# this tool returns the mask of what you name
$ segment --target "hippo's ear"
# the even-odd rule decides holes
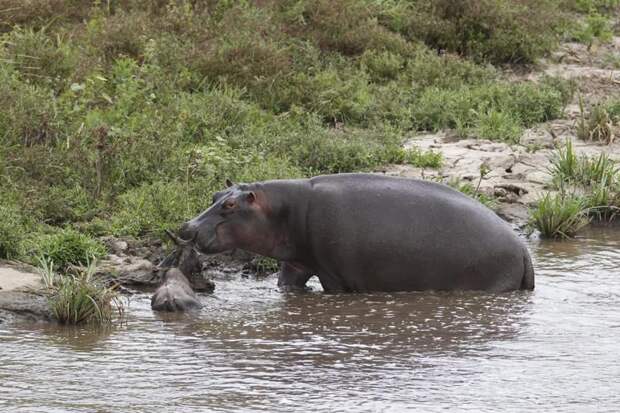
[[[233,186],[234,184],[231,180],[227,178],[225,182],[227,188],[229,188]]]
[[[251,204],[251,203],[255,202],[256,198],[255,192],[251,191],[246,194],[246,201]]]

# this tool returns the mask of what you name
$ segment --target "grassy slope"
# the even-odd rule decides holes
[[[568,86],[552,78],[538,85],[503,82],[494,65],[531,63],[554,47],[566,23],[562,10],[568,6],[596,13],[614,1],[505,0],[417,1],[392,0],[188,1],[141,0],[127,1],[47,0],[33,1],[5,0],[0,18],[3,44],[0,59],[0,257],[31,259],[35,253],[49,255],[70,243],[73,253],[66,262],[83,260],[87,251],[101,251],[85,235],[111,234],[139,236],[174,226],[209,205],[210,195],[226,177],[244,181],[371,169],[387,163],[412,163],[431,167],[440,161],[437,155],[402,151],[400,143],[409,131],[455,128],[460,134],[515,141],[524,127],[559,116],[569,94]]]

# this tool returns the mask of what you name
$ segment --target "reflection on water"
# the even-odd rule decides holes
[[[257,281],[238,279],[219,282],[215,296],[203,297],[205,308],[197,315],[152,314],[148,295],[132,296],[127,326],[100,330],[80,329],[46,325],[0,326],[0,411],[24,412],[77,411],[113,411],[136,412],[162,408],[166,411],[392,411],[452,409],[478,411],[522,411],[526,409],[562,411],[616,411],[620,402],[620,362],[617,355],[620,341],[620,230],[597,229],[574,241],[558,243],[531,241],[537,273],[537,290],[532,293],[519,292],[497,295],[465,293],[449,294],[410,293],[359,295],[283,295],[276,291],[276,279]]]

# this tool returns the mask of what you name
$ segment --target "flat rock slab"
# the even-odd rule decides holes
[[[565,120],[558,120],[547,123],[545,127],[539,125],[525,131],[527,145],[513,145],[481,139],[468,139],[454,140],[447,131],[416,136],[404,143],[405,149],[418,148],[425,151],[431,150],[443,154],[443,166],[438,169],[425,169],[407,165],[389,165],[382,172],[391,175],[415,178],[430,179],[446,182],[454,181],[465,181],[477,186],[480,175],[481,164],[486,166],[487,172],[479,187],[480,192],[495,197],[500,204],[520,204],[518,205],[503,205],[498,214],[511,222],[524,223],[527,218],[527,209],[535,205],[546,192],[555,192],[551,184],[552,178],[549,170],[551,159],[556,152],[554,145],[571,139],[576,156],[595,157],[604,152],[612,159],[620,162],[620,142],[615,142],[609,145],[580,140],[571,134],[571,125]],[[557,139],[556,143],[548,129],[553,129]]]
[[[31,271],[17,265],[9,263],[0,262],[0,291],[10,291],[27,289],[32,288],[36,289],[40,287],[40,275],[34,271]]]
[[[44,296],[28,292],[12,291],[0,291],[0,323],[11,320],[44,321],[52,321],[53,317],[49,307],[48,299]]]

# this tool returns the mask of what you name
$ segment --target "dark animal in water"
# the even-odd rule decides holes
[[[168,231],[167,233],[177,246],[176,250],[159,265],[164,270],[164,274],[162,278],[162,283],[159,288],[155,291],[151,301],[151,306],[153,310],[174,312],[175,311],[185,311],[202,308],[202,306],[193,288],[189,278],[201,271],[201,265],[198,254],[192,243],[178,238]]]
[[[316,274],[326,292],[404,291],[425,290],[481,290],[498,292],[521,289],[530,290],[534,288],[534,274],[528,249],[511,228],[492,211],[475,200],[445,185],[428,181],[384,176],[376,174],[340,174],[293,180],[280,180],[234,185],[228,181],[228,188],[215,194],[212,206],[182,226],[180,237],[195,240],[196,247],[203,253],[216,253],[238,248],[278,259],[281,263],[278,285],[286,290],[302,290],[310,277]]]

